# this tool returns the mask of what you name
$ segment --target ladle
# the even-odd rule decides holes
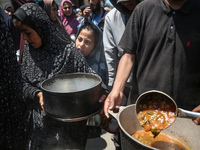
[[[155,103],[160,101],[164,101],[165,103],[163,105],[165,108],[166,110],[166,107],[170,107],[170,111],[174,112],[175,114],[175,118],[173,122],[167,126],[165,128],[169,127],[176,119],[176,117],[186,118],[195,119],[199,117],[200,115],[200,113],[190,111],[179,108],[178,108],[176,103],[170,96],[163,92],[156,90],[152,90],[143,93],[139,96],[136,102],[136,113],[137,115],[140,111],[141,113],[141,106],[145,106],[142,104],[146,104],[148,100],[149,101],[154,101]],[[156,110],[162,111],[163,108],[148,108],[146,109],[153,110],[151,109]],[[137,118],[139,119],[138,116]]]

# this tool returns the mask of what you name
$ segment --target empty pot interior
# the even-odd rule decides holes
[[[61,93],[70,93],[82,91],[90,89],[100,84],[101,80],[98,76],[90,74],[86,74],[78,73],[76,74],[71,74],[59,75],[52,78],[43,82],[42,87],[44,90],[52,92]]]

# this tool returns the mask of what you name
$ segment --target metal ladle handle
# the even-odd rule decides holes
[[[200,117],[200,113],[196,112],[194,112],[186,110],[179,108],[178,109],[177,117],[184,118],[188,118],[195,119],[199,117]]]

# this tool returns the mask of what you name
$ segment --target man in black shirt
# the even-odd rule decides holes
[[[133,104],[140,94],[149,90],[159,90],[164,92],[171,96],[176,102],[179,107],[190,110],[199,104],[200,98],[200,65],[199,61],[200,55],[200,20],[198,19],[200,15],[200,0],[148,0],[138,4],[130,18],[120,42],[119,45],[125,52],[120,61],[117,74],[112,91],[107,98],[104,105],[104,111],[106,116],[109,117],[107,110],[112,108],[116,105],[115,109],[118,109],[122,99],[124,86],[133,66],[134,66],[133,82],[133,88],[132,93],[134,96],[131,100]]]

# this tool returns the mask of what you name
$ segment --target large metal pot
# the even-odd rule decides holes
[[[155,148],[153,148],[142,143],[134,139],[131,135],[138,131],[142,131],[145,130],[141,126],[137,118],[135,107],[135,104],[124,107],[120,106],[120,110],[119,113],[114,113],[110,111],[109,113],[117,120],[120,128],[121,149],[124,150],[158,150]],[[175,122],[170,126],[166,129],[160,132],[176,139],[186,146],[188,149],[193,150],[199,150],[200,146],[200,141],[199,143],[200,135],[200,126],[195,125],[192,121],[191,119],[179,118],[177,118]]]
[[[44,108],[47,114],[48,115],[56,119],[67,122],[71,122],[83,120],[88,118],[96,114],[101,110],[102,106],[102,104],[98,102],[98,101],[102,94],[102,85],[101,87],[102,82],[101,78],[98,76],[93,74],[83,73],[74,73],[70,74],[58,75],[50,79],[45,80],[41,85],[41,87],[43,94],[44,104]]]

